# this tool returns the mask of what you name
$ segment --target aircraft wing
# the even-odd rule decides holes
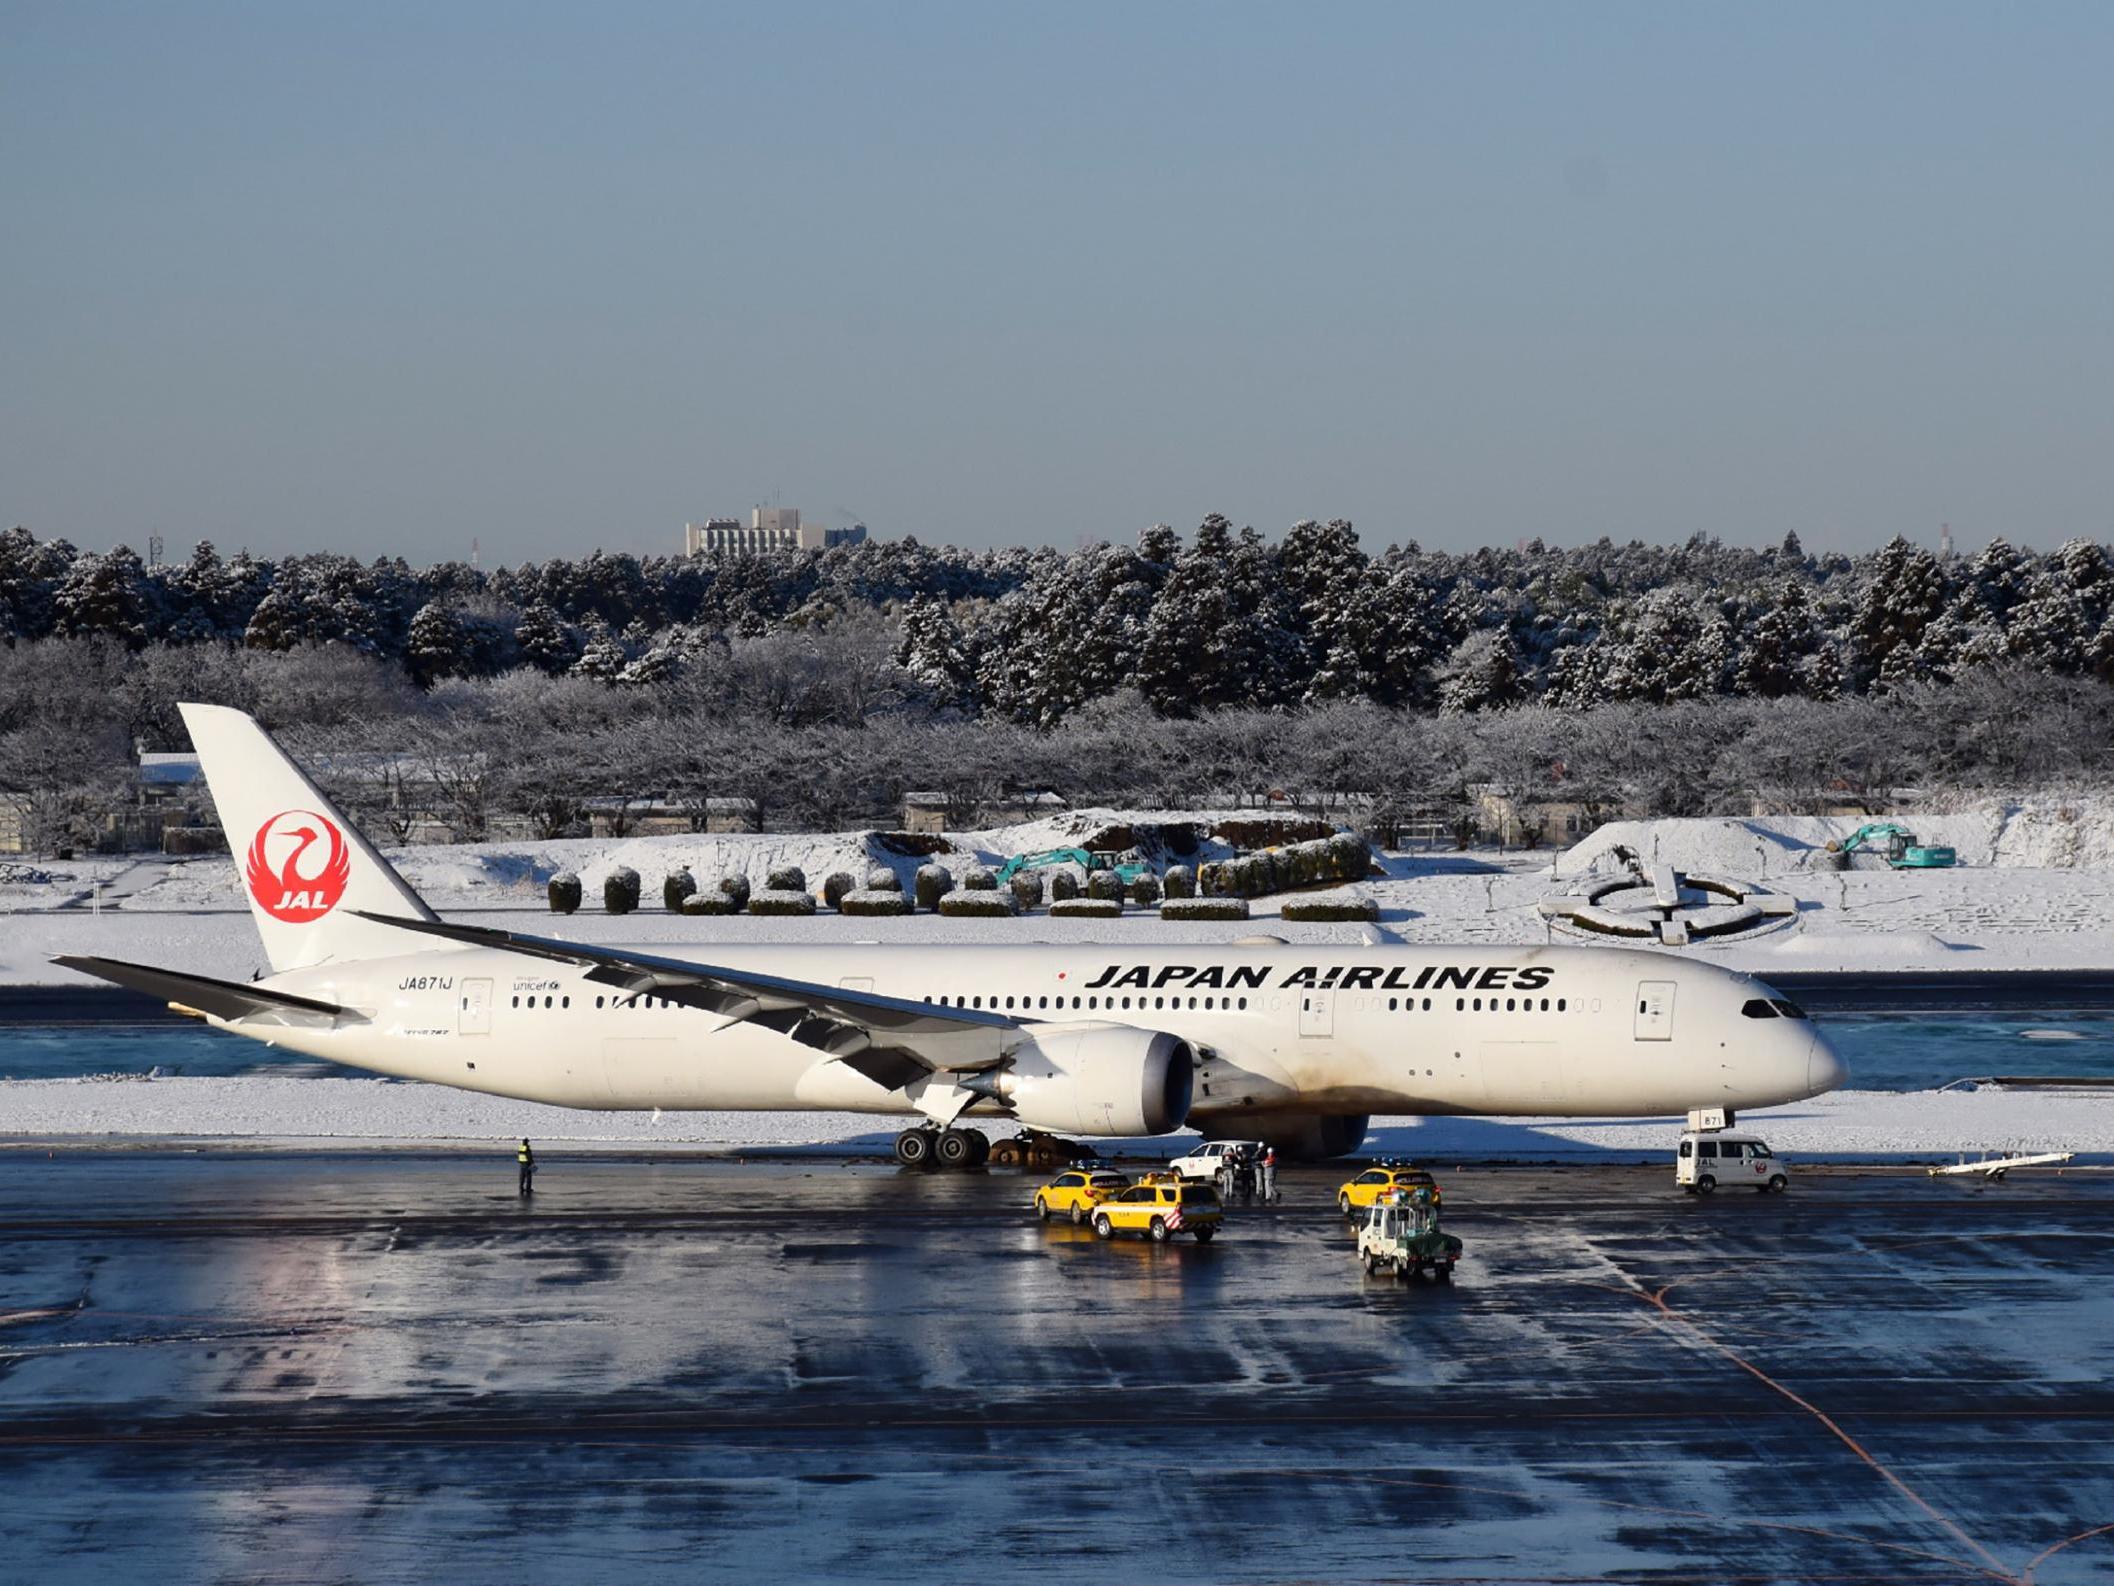
[[[1005,1057],[1020,1022],[996,1012],[935,1005],[765,974],[476,926],[365,913],[378,922],[472,946],[491,948],[586,969],[588,980],[612,986],[629,999],[650,995],[771,1029],[836,1058],[886,1088],[898,1090],[936,1073],[970,1073],[997,1066]]]
[[[338,1005],[256,985],[234,982],[94,956],[56,955],[51,961],[169,1003],[182,1011],[207,1014],[231,1021],[262,1015],[276,1015],[298,1023],[311,1022],[334,1023],[342,1017],[362,1017]]]

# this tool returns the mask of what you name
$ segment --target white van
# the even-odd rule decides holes
[[[1679,1139],[1675,1182],[1688,1194],[1709,1194],[1721,1186],[1745,1185],[1761,1192],[1782,1192],[1788,1187],[1787,1166],[1759,1136],[1728,1130],[1686,1130]]]

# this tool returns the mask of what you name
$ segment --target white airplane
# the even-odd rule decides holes
[[[1223,945],[750,945],[606,947],[440,920],[251,717],[227,707],[181,707],[242,877],[273,973],[248,984],[88,956],[57,959],[255,1040],[380,1073],[582,1109],[846,1110],[917,1119],[896,1140],[903,1161],[972,1166],[988,1148],[982,1121],[1071,1135],[1152,1137],[1193,1124],[1317,1158],[1356,1150],[1371,1114],[1652,1115],[1764,1106],[1813,1096],[1844,1083],[1845,1064],[1798,1008],[1758,980],[1667,955],[1603,947],[1306,946],[1253,937]]]

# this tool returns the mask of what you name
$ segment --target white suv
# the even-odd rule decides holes
[[[1258,1159],[1263,1148],[1260,1142],[1246,1141],[1213,1141],[1204,1144],[1190,1154],[1174,1159],[1168,1166],[1185,1179],[1215,1181],[1224,1169],[1243,1158]]]

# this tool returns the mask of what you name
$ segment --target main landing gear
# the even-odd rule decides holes
[[[895,1139],[894,1154],[900,1165],[916,1168],[970,1169],[984,1165],[992,1155],[991,1141],[980,1130],[953,1128],[942,1130],[927,1125],[903,1130]]]
[[[1023,1130],[1018,1136],[991,1141],[981,1130],[970,1128],[939,1129],[931,1125],[921,1125],[901,1131],[894,1142],[894,1156],[902,1166],[920,1168],[972,1169],[988,1165],[999,1167],[1053,1168],[1094,1156],[1092,1150],[1081,1143],[1033,1130]]]

